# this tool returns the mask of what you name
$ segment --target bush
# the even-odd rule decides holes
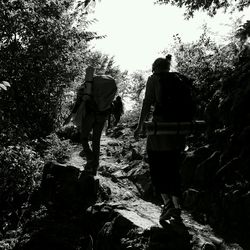
[[[46,137],[45,142],[47,144],[47,148],[45,149],[43,153],[43,157],[45,161],[54,161],[54,160],[60,163],[65,163],[69,156],[72,149],[72,147],[69,140],[60,140],[60,138],[54,133]]]
[[[27,202],[29,196],[32,192],[38,185],[40,181],[41,177],[43,162],[39,155],[32,148],[26,144],[21,145],[4,147],[0,153],[0,199],[1,209],[0,211],[1,215],[0,226],[3,230],[13,224],[13,222],[17,223],[20,217],[21,209],[23,205]]]
[[[3,193],[7,193],[9,195],[14,195],[15,193],[19,193],[26,192],[30,193],[37,184],[41,174],[41,169],[43,162],[39,155],[30,147],[27,145],[18,145],[14,146],[9,146],[3,149],[0,153],[0,180],[1,178],[0,187],[0,197],[2,198]]]

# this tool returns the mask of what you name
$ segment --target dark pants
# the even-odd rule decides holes
[[[81,128],[81,140],[84,152],[87,158],[87,164],[96,169],[98,168],[99,164],[100,146],[100,142],[102,131],[104,127],[108,114],[106,113],[89,113],[84,117]],[[92,130],[92,146],[91,149],[88,141],[91,130]]]
[[[114,126],[117,126],[118,122],[119,123],[121,115],[120,113],[116,114],[118,113],[114,113],[114,119],[115,117]]]
[[[150,169],[151,179],[156,191],[162,194],[168,194],[173,196],[181,197],[181,182],[180,171],[181,151],[177,150],[167,151],[157,151],[147,150]]]

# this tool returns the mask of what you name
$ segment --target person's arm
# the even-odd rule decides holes
[[[71,112],[67,118],[66,118],[64,123],[62,124],[64,125],[68,124],[74,117],[79,107],[83,101],[85,102],[90,99],[92,92],[93,77],[94,77],[95,68],[88,66],[85,71],[85,79],[84,83],[80,86],[77,92],[77,95],[75,103],[73,108]]]
[[[152,105],[154,104],[155,100],[154,82],[152,77],[149,77],[149,78],[146,85],[145,97],[144,98],[142,107],[138,124],[134,134],[136,138],[142,130],[144,121],[146,120],[148,114],[149,114],[151,106]]]

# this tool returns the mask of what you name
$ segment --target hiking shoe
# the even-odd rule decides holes
[[[165,204],[162,210],[162,212],[160,216],[159,221],[161,225],[165,225],[167,221],[172,220],[181,221],[181,210],[177,208],[176,208],[171,204],[167,204],[166,206]]]

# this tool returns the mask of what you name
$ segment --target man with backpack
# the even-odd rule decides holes
[[[160,218],[161,225],[165,226],[168,220],[181,221],[181,205],[180,201],[181,195],[181,180],[179,171],[181,155],[184,149],[185,143],[185,136],[181,132],[181,124],[192,121],[194,109],[190,88],[191,82],[188,78],[176,72],[170,72],[171,54],[164,58],[159,58],[155,60],[152,66],[152,70],[153,74],[147,80],[145,95],[137,128],[134,132],[135,139],[143,129],[143,125],[152,106],[154,106],[153,119],[150,126],[154,129],[148,134],[147,141],[147,152],[150,169],[151,179],[156,191],[160,193],[164,203],[162,212]],[[159,125],[175,125],[175,130],[168,131]],[[163,130],[162,133],[158,133],[159,129]]]
[[[94,75],[94,67],[87,67],[86,72],[85,81],[78,91],[77,99],[76,104],[73,110],[73,122],[80,127],[81,135],[81,141],[83,148],[84,155],[86,156],[87,162],[84,168],[89,174],[96,175],[97,170],[99,166],[100,145],[100,141],[103,129],[106,121],[111,111],[111,105],[113,101],[117,91],[116,81],[110,76],[106,75]],[[92,130],[92,144],[90,148],[89,142],[89,138]]]

